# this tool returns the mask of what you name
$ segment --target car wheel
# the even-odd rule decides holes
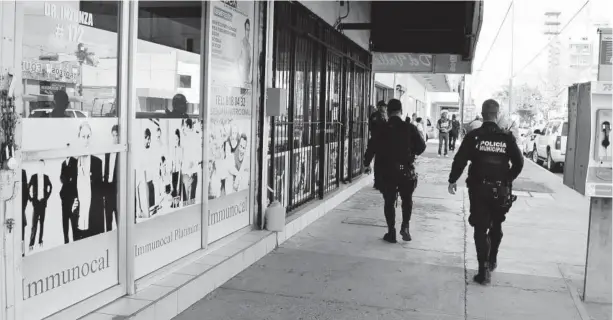
[[[539,159],[538,161],[538,153],[536,147],[536,146],[533,147],[532,156],[532,161],[536,163],[538,163]]]
[[[547,163],[546,165],[548,170],[552,172],[554,172],[554,171],[556,167],[556,163],[552,160],[550,152],[548,150],[547,157]]]

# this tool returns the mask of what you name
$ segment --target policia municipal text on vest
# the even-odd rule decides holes
[[[368,142],[365,158],[366,171],[370,172],[370,163],[375,156],[376,162],[381,187],[379,189],[384,199],[384,210],[388,231],[384,236],[384,240],[396,244],[395,213],[395,204],[399,194],[402,201],[402,208],[403,218],[400,233],[404,241],[410,241],[409,223],[412,211],[412,196],[417,184],[417,176],[414,165],[415,157],[423,153],[426,147],[425,143],[416,126],[401,119],[402,107],[400,100],[393,99],[388,102],[387,109],[389,120],[385,125],[379,128],[379,132]]]
[[[474,227],[474,238],[479,266],[477,274],[473,280],[484,285],[490,281],[490,272],[496,268],[498,251],[503,234],[501,227],[506,218],[506,214],[510,209],[515,198],[512,194],[512,183],[519,175],[523,168],[523,156],[512,134],[501,129],[496,123],[499,113],[499,104],[491,99],[484,102],[482,108],[482,114],[484,122],[481,127],[470,132],[466,135],[454,159],[449,177],[449,193],[455,194],[457,187],[457,182],[469,160],[471,164],[468,171],[467,185],[470,203],[469,224]]]

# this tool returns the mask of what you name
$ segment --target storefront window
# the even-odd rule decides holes
[[[118,200],[117,187],[120,179],[118,149],[120,129],[117,110],[118,20],[119,4],[111,1],[23,2],[23,30],[18,31],[23,40],[22,79],[24,108],[22,112],[23,122],[22,148],[23,153],[22,178],[24,182],[22,191],[23,291],[25,319],[37,319],[45,317],[118,283],[117,236],[118,215],[123,214],[117,207]]]
[[[135,246],[135,277],[140,278],[200,248],[202,241],[202,185],[203,175],[202,150],[203,128],[201,114],[201,65],[200,47],[202,39],[202,2],[186,1],[139,1],[138,6],[138,42],[133,73],[136,91],[135,121],[132,134],[134,147],[131,156],[135,177],[134,185],[135,201],[134,217],[136,225]]]

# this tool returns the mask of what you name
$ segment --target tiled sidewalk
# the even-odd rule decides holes
[[[505,232],[500,254],[498,270],[493,274],[491,286],[480,286],[469,281],[477,265],[471,227],[466,223],[468,202],[464,187],[454,197],[447,193],[446,183],[452,158],[437,158],[433,152],[436,148],[429,144],[427,153],[419,159],[420,182],[415,195],[412,225],[413,241],[389,244],[380,240],[385,232],[381,195],[368,186],[284,243],[276,250],[176,317],[181,320],[194,319],[331,319],[418,319],[533,319],[588,320],[587,312],[596,320],[611,319],[611,305],[585,305],[576,299],[582,282],[585,256],[588,210],[587,200],[562,185],[560,179],[528,162],[516,186],[520,195],[503,227]]]

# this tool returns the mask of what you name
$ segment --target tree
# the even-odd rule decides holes
[[[513,108],[511,108],[512,112],[516,112],[520,117],[523,122],[532,123],[535,117],[539,113],[547,114],[548,108],[547,103],[544,103],[544,100],[540,90],[527,84],[518,85],[513,87],[513,94],[512,98]],[[510,87],[506,84],[502,89],[496,92],[493,97],[497,100],[501,102],[502,105],[508,107],[509,105]]]

